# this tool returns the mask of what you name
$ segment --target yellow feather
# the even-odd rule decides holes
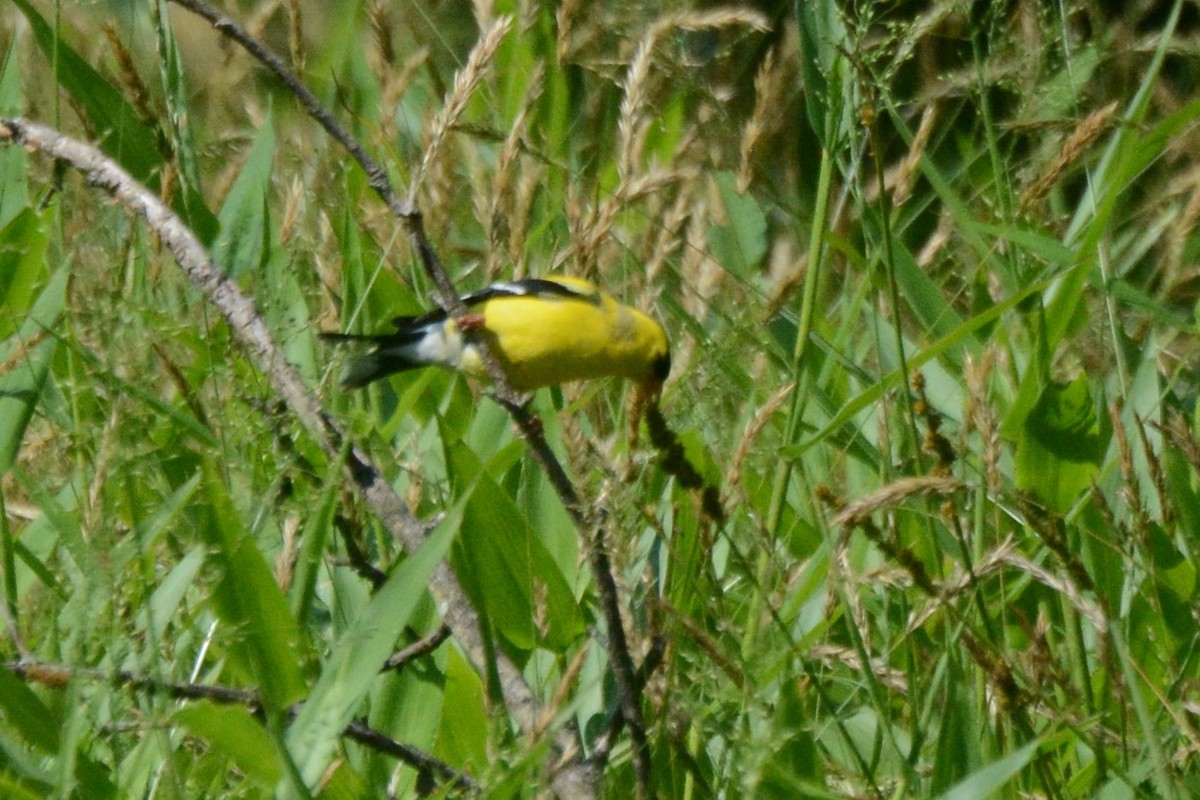
[[[573,381],[611,376],[622,377],[641,383],[662,383],[669,364],[668,343],[662,327],[643,313],[620,303],[588,282],[576,278],[556,277],[549,279],[587,296],[580,298],[550,294],[494,297],[471,309],[483,317],[482,331],[490,340],[513,388],[522,391]],[[483,372],[477,351],[470,347],[465,349],[459,369],[476,374]]]

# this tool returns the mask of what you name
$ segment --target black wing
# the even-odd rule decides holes
[[[462,298],[464,304],[469,307],[497,297],[514,296],[555,296],[564,298],[582,300],[594,303],[598,302],[598,295],[593,292],[585,292],[553,280],[532,278],[513,281],[496,283]]]
[[[499,297],[538,296],[554,296],[585,301],[595,304],[600,302],[598,294],[591,292],[584,292],[552,280],[533,278],[520,280],[494,283],[483,289],[461,297],[463,304],[470,308]],[[428,324],[445,320],[447,315],[443,309],[437,308],[423,315],[415,316],[396,316],[392,321],[396,328],[401,331],[420,328]]]

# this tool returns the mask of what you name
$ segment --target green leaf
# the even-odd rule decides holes
[[[188,591],[192,588],[204,562],[205,554],[202,548],[197,547],[190,552],[174,566],[154,591],[146,610],[148,615],[144,618],[155,632],[162,632],[177,612]]]
[[[936,741],[936,752],[931,779],[931,793],[944,791],[969,775],[971,770],[979,766],[981,761],[979,739],[974,733],[979,722],[967,688],[970,682],[951,658],[948,665],[949,677],[944,681],[941,700],[941,719]]]
[[[928,334],[934,338],[944,338],[963,325],[963,320],[944,298],[941,291],[922,268],[902,241],[893,235],[892,251],[894,263],[894,272],[897,284],[902,296],[907,300],[909,308],[917,315]]]
[[[338,641],[308,699],[287,733],[287,746],[306,784],[314,788],[333,760],[337,741],[379,676],[379,672],[425,593],[430,575],[444,556],[458,527],[461,510],[451,510],[418,551],[407,558],[388,578],[350,628]]]
[[[192,120],[204,118],[202,114],[193,114],[189,102],[191,96],[173,27],[167,24],[156,24],[162,94],[167,110],[164,125],[168,128],[173,150],[179,169],[180,189],[176,196],[175,209],[206,246],[211,246],[219,228],[218,222],[205,202],[202,189],[200,161],[192,131]],[[156,5],[155,12],[161,20],[166,19],[170,12],[168,0],[152,0]]]
[[[801,60],[804,79],[806,107],[812,131],[824,141],[830,122],[828,118],[841,104],[841,66],[843,62],[838,48],[846,46],[847,35],[837,5],[833,0],[799,0],[795,4],[799,25]],[[830,148],[832,142],[822,141],[823,147]]]
[[[208,523],[204,529],[213,551],[210,558],[220,569],[221,575],[213,596],[218,614],[242,639],[234,645],[247,658],[266,706],[270,709],[283,709],[301,697],[305,688],[298,666],[298,631],[283,594],[255,540],[243,526],[241,514],[228,496],[218,468],[211,463],[206,465],[204,480],[210,511]]]
[[[442,706],[441,725],[437,735],[436,754],[447,762],[465,769],[479,769],[488,765],[487,740],[488,723],[481,680],[462,655],[455,648],[449,648],[444,690],[445,701]]]
[[[0,227],[6,227],[15,216],[29,206],[27,154],[23,147],[5,147],[0,150]],[[0,116],[15,116],[23,113],[25,102],[21,85],[20,59],[16,55],[17,51],[15,38],[4,58],[3,70],[0,74]],[[4,271],[0,268],[0,277]]]
[[[0,377],[0,476],[9,471],[13,465],[26,429],[43,390],[58,339],[50,334],[63,307],[69,271],[64,268],[57,272],[42,291],[31,312],[22,325],[19,336],[0,352],[0,364],[12,357],[15,349],[24,347],[36,337],[45,335],[44,340],[36,344],[24,354],[23,363],[17,363],[15,368]]]
[[[728,172],[719,172],[715,179],[724,210],[726,224],[710,227],[707,236],[709,245],[718,262],[732,273],[743,278],[749,278],[756,271],[766,252],[766,218],[760,206],[751,194],[740,195],[736,189],[734,176]]]
[[[0,233],[0,339],[12,335],[16,328],[16,321],[22,318],[33,302],[33,291],[37,278],[44,272],[48,241],[42,219],[33,210],[26,208],[13,217]],[[11,150],[21,148],[5,148]]]
[[[49,787],[43,786],[32,788],[6,772],[0,772],[0,795],[11,800],[41,800],[50,795]]]
[[[1155,592],[1161,612],[1161,622],[1168,629],[1176,645],[1195,641],[1197,627],[1191,611],[1191,603],[1196,587],[1196,567],[1176,546],[1159,524],[1152,522],[1147,525],[1146,537],[1153,573]]]
[[[270,234],[268,201],[270,181],[274,152],[274,129],[269,114],[257,133],[246,161],[232,186],[218,215],[220,230],[212,249],[212,260],[235,279],[261,267],[267,250],[266,243]]]
[[[62,724],[61,716],[43,703],[27,684],[16,677],[7,669],[0,669],[0,708],[4,722],[15,729],[23,739],[23,743],[50,754],[58,753]]]
[[[985,800],[1003,788],[1005,784],[1026,767],[1037,753],[1041,740],[1034,740],[1008,756],[997,760],[980,769],[937,798],[937,800]]]
[[[342,484],[338,478],[343,467],[342,462],[334,460],[331,464],[325,479],[324,488],[315,507],[309,515],[300,538],[301,543],[294,570],[294,575],[290,590],[291,609],[294,618],[302,623],[306,621],[311,610],[319,571],[323,563],[325,549],[335,510],[338,506]]]
[[[456,483],[467,495],[465,511],[454,558],[463,586],[505,639],[521,651],[543,646],[560,653],[585,631],[582,613],[563,574],[512,498],[487,475],[475,454],[463,444],[447,447]]]
[[[138,182],[147,184],[162,164],[154,133],[142,121],[120,92],[110,84],[58,35],[57,31],[48,24],[26,0],[12,0],[30,23],[34,39],[43,52],[59,84],[71,97],[98,133],[100,148],[115,160]]]
[[[774,732],[772,749],[761,768],[761,774],[754,796],[765,798],[784,798],[829,796],[825,788],[821,757],[811,730],[811,708],[805,701],[797,679],[785,681],[773,717]]]
[[[229,758],[239,770],[258,783],[270,786],[277,782],[281,773],[278,752],[263,725],[246,709],[239,706],[218,705],[204,701],[182,708],[173,715],[173,720],[187,729],[192,734]]]
[[[1082,374],[1068,384],[1053,382],[1045,388],[1025,422],[1017,445],[1015,478],[1018,488],[1031,492],[1054,511],[1065,514],[1097,475],[1107,447],[1108,437],[1090,392],[1087,376]]]

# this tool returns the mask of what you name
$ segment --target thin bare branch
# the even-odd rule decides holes
[[[27,682],[53,688],[63,688],[74,680],[102,681],[148,694],[163,695],[180,700],[206,700],[218,704],[243,706],[257,715],[261,712],[262,703],[258,693],[251,690],[215,685],[168,681],[124,670],[113,672],[97,669],[82,669],[24,659],[4,663],[0,667]],[[389,755],[446,785],[474,791],[479,789],[475,779],[417,748],[391,738],[363,722],[356,721],[350,723],[343,732],[345,736],[373,750]],[[303,706],[302,702],[288,708],[288,718],[294,718]]]

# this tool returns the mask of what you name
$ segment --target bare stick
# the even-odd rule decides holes
[[[262,712],[260,696],[254,691],[218,685],[174,682],[122,670],[113,672],[97,669],[82,669],[23,659],[0,665],[4,669],[25,681],[53,688],[65,687],[69,681],[79,679],[109,682],[116,685],[151,694],[165,695],[178,700],[206,700],[218,704],[243,706],[256,715]],[[395,740],[361,722],[350,722],[343,734],[372,749],[392,756],[425,774],[434,776],[444,783],[475,791],[479,786],[470,776],[417,748]],[[302,702],[288,708],[288,716],[294,718],[302,707]]]

